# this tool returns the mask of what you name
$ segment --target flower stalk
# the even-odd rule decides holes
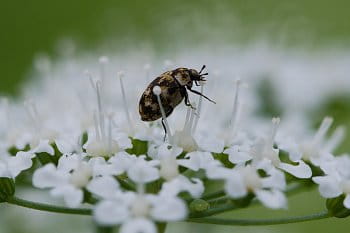
[[[192,218],[186,221],[190,222],[219,225],[240,226],[257,226],[276,225],[296,223],[319,220],[333,217],[327,212],[329,211],[325,211],[323,212],[317,213],[309,215],[304,216],[292,217],[283,218],[267,219],[232,219],[210,218]]]

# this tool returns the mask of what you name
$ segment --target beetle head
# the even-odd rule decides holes
[[[207,81],[204,78],[205,75],[208,75],[208,73],[202,73],[206,66],[204,64],[199,72],[198,71],[194,69],[190,69],[189,72],[190,76],[192,81]]]

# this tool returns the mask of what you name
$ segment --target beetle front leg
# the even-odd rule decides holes
[[[187,86],[187,90],[188,90],[194,93],[203,97],[213,103],[216,104],[216,102],[210,99],[204,95],[202,93],[195,90],[192,90],[191,87]]]

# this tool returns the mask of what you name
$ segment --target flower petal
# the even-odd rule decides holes
[[[151,211],[151,216],[155,219],[159,221],[178,221],[183,220],[186,218],[187,214],[187,210],[186,203],[181,199],[177,197],[163,196],[157,196],[156,198],[152,199],[151,199],[153,206],[152,210]]]
[[[157,232],[155,224],[151,221],[145,218],[135,218],[137,219],[132,219],[126,222],[122,225],[120,229],[120,233],[155,233]]]
[[[132,148],[132,143],[130,139],[127,134],[119,134],[116,136],[116,140],[118,144],[121,149],[125,149]]]
[[[247,195],[248,191],[244,183],[243,179],[241,175],[235,172],[236,173],[232,173],[232,175],[226,180],[225,185],[225,190],[228,195],[234,198],[239,198],[243,197]]]
[[[86,188],[87,188],[87,190],[94,194],[99,196],[105,199],[111,199],[119,190],[119,184],[113,177],[109,176],[104,176],[106,177],[97,177],[90,181]]]
[[[73,154],[71,155],[65,155],[61,156],[58,162],[57,169],[64,172],[69,172],[77,168],[82,161],[82,156],[77,154]]]
[[[229,155],[228,158],[231,163],[235,164],[239,164],[244,163],[252,159],[252,156],[247,152],[249,151],[242,151],[239,146],[234,146],[230,148],[225,150],[224,153],[228,154]]]
[[[204,187],[203,182],[199,179],[197,179],[193,178],[192,181],[186,177],[181,175],[176,178],[172,180],[169,182],[164,183],[162,186],[161,194],[172,196],[175,196],[184,191],[186,191],[190,193],[192,197],[199,198],[202,194],[204,191]]]
[[[156,168],[152,166],[147,162],[143,160],[139,159],[138,159],[136,163],[129,169],[127,173],[130,179],[138,183],[147,183],[158,179],[159,177],[159,170]]]
[[[349,209],[350,209],[350,194],[347,194],[345,198],[343,203],[346,208]]]
[[[201,135],[198,139],[198,145],[201,149],[205,151],[217,153],[221,153],[224,149],[224,144],[225,146],[224,140],[222,140],[213,136],[209,135]]]
[[[158,147],[158,152],[156,158],[160,160],[160,159],[168,157],[173,157],[175,158],[183,152],[183,149],[179,147],[175,146],[170,146],[169,144],[165,143]]]
[[[269,171],[269,176],[261,179],[264,188],[272,188],[281,190],[285,190],[286,189],[286,185],[285,174],[280,170],[276,169],[272,169],[270,170]]]
[[[287,208],[287,201],[285,195],[281,191],[275,190],[267,191],[269,190],[258,190],[254,192],[256,196],[266,207],[274,209]]]
[[[21,152],[17,153],[15,157],[12,157],[8,158],[7,163],[7,167],[12,177],[13,178],[14,178],[18,175],[24,170],[29,169],[32,165],[32,154],[24,153],[19,153]]]
[[[3,177],[12,178],[8,171],[7,165],[0,161],[0,177]]]
[[[189,153],[186,155],[186,159],[178,159],[177,161],[179,165],[186,167],[192,170],[197,171],[200,169],[206,169],[215,166],[219,166],[220,164],[220,162],[214,159],[211,153],[207,152],[202,152],[197,151]]]
[[[35,148],[32,150],[36,153],[40,153],[45,152],[51,155],[54,155],[54,150],[51,145],[50,146],[49,140],[40,140],[39,145]]]
[[[128,208],[129,207],[124,204],[119,202],[115,202],[110,200],[104,200],[96,205],[94,209],[94,213],[93,213],[95,221],[101,225],[114,225],[122,223],[126,221],[129,217],[130,213]]]
[[[319,184],[319,188],[318,188],[321,195],[322,196],[326,198],[333,198],[339,196],[342,192],[341,188],[335,177],[331,176],[324,176],[320,177],[313,177],[312,179],[315,183]]]
[[[55,188],[51,190],[50,194],[56,197],[63,197],[65,202],[67,206],[71,208],[75,208],[79,206],[82,203],[83,199],[83,194],[82,190],[78,189],[71,185],[63,185],[65,186],[60,186]]]
[[[116,156],[111,157],[108,161],[111,165],[111,171],[113,175],[119,175],[123,173],[133,166],[137,160],[137,157],[134,155],[130,155],[125,152],[120,152],[115,155]]]
[[[42,188],[50,188],[58,186],[63,185],[68,182],[68,174],[57,171],[56,167],[52,164],[48,164],[43,167],[36,170],[33,175],[33,184],[35,187]]]
[[[296,166],[291,165],[286,163],[281,163],[279,164],[279,168],[289,173],[298,178],[309,178],[312,176],[312,172],[310,167],[304,162],[301,160],[297,161],[299,164]]]
[[[74,144],[70,141],[61,139],[57,139],[56,138],[55,143],[59,151],[63,154],[69,154],[73,152],[77,149],[77,145]]]

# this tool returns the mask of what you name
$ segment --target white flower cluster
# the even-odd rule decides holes
[[[338,128],[328,140],[327,133],[332,123],[332,118],[325,118],[317,132],[312,133],[294,119],[286,118],[280,126],[280,118],[273,118],[271,123],[249,113],[250,97],[246,97],[239,80],[234,84],[229,78],[216,81],[209,76],[207,85],[200,86],[200,90],[218,101],[217,106],[207,102],[201,97],[189,96],[196,109],[179,106],[169,118],[168,142],[163,140],[164,132],[159,122],[146,124],[140,121],[137,111],[139,98],[151,79],[152,67],[146,64],[143,69],[136,69],[140,64],[126,63],[127,57],[115,61],[117,65],[112,65],[107,57],[101,57],[98,66],[90,65],[90,61],[78,62],[73,57],[55,65],[45,58],[38,60],[36,66],[42,78],[25,91],[24,103],[3,101],[0,107],[2,123],[1,133],[0,177],[16,178],[22,171],[29,169],[33,172],[32,182],[36,188],[49,189],[52,196],[63,198],[67,206],[74,208],[86,203],[93,205],[95,221],[102,225],[121,225],[120,233],[142,232],[149,233],[157,232],[155,223],[185,220],[191,212],[188,207],[188,201],[200,198],[214,189],[224,190],[224,195],[230,199],[239,201],[251,195],[268,208],[287,208],[286,190],[289,184],[308,179],[318,184],[322,197],[331,198],[345,194],[344,206],[350,209],[350,158],[346,155],[337,158],[332,153],[343,138],[343,128]],[[168,60],[163,68],[154,70],[162,70],[175,68]],[[320,172],[314,175],[311,168],[320,168]],[[82,70],[93,67],[89,72]],[[126,71],[117,70],[123,66]],[[286,180],[286,174],[292,178]]]

